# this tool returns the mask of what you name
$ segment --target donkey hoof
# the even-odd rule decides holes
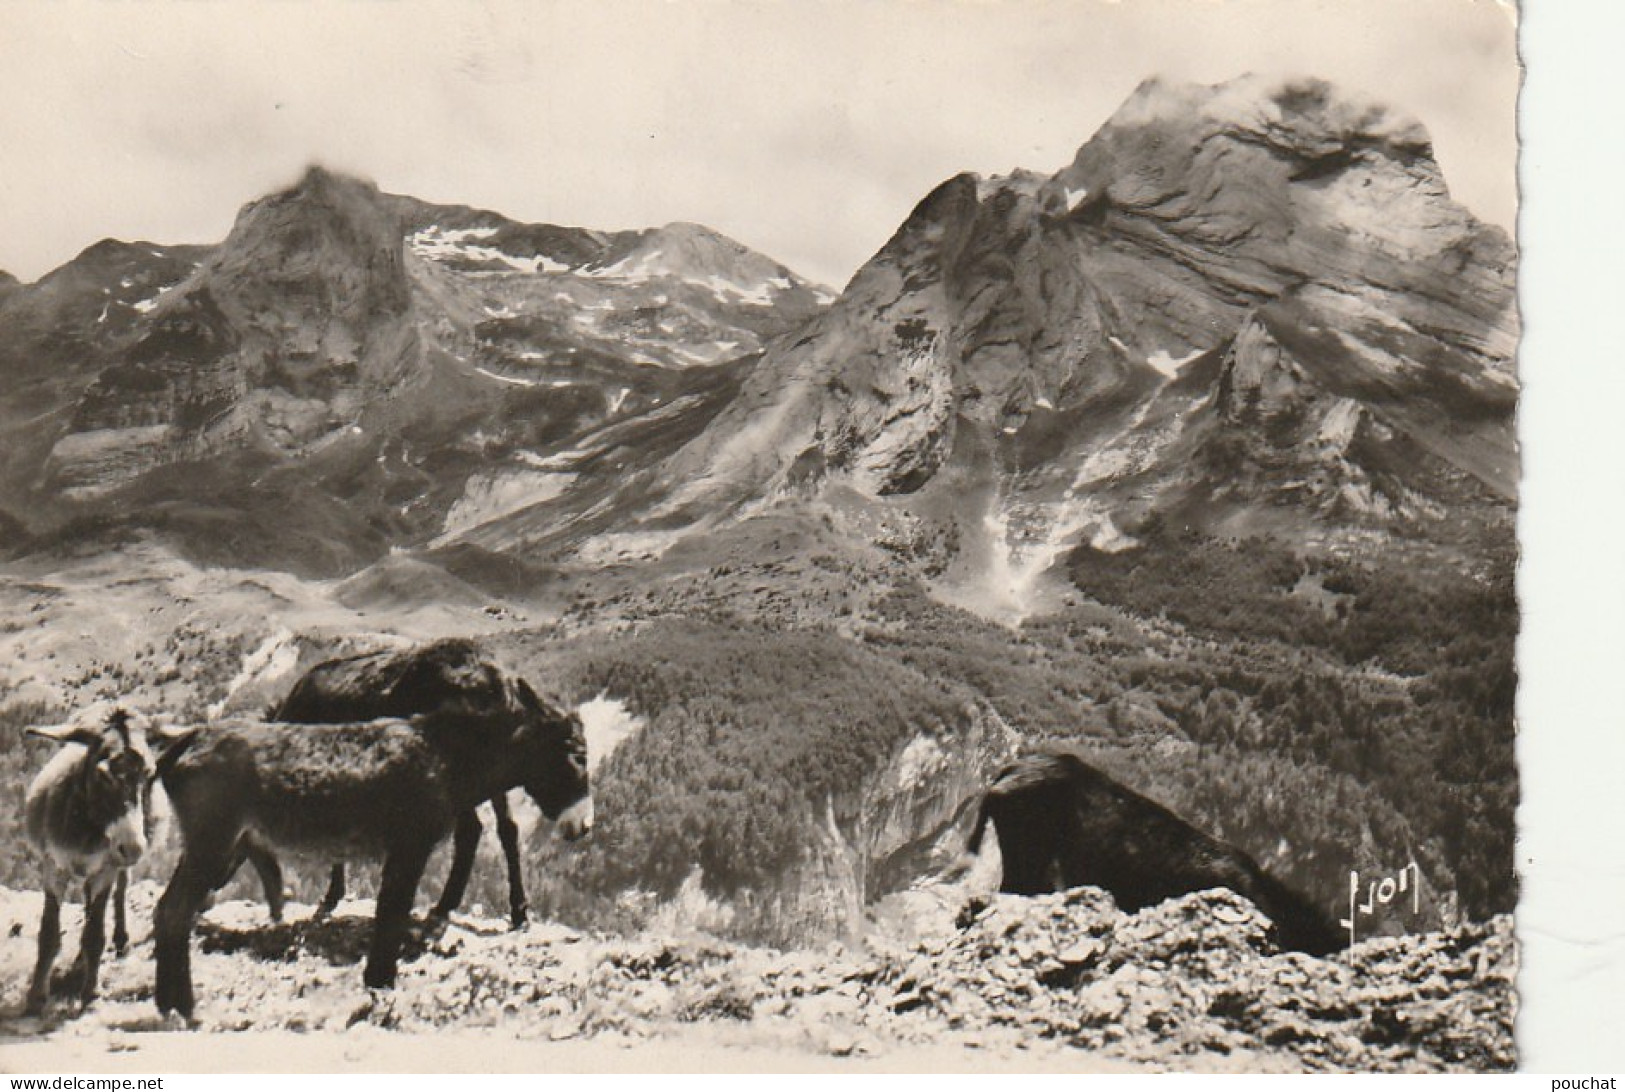
[[[53,975],[50,988],[53,996],[62,997],[74,997],[82,995],[85,985],[85,971],[83,965],[77,963]]]
[[[155,987],[154,999],[160,1015],[167,1020],[177,1017],[182,1020],[191,1023],[194,1007],[194,996],[189,982],[180,982],[170,981],[160,978]]]
[[[160,1016],[166,1025],[172,1027],[187,1027],[196,1025],[193,1016],[193,1006],[189,1003],[183,1005],[176,1002],[158,1004]]]
[[[161,1014],[161,1022],[163,1030],[176,1031],[192,1030],[198,1026],[198,1022],[188,1014],[184,1014],[174,1011],[169,1011]]]

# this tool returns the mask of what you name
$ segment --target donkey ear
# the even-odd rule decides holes
[[[62,744],[75,743],[91,747],[99,743],[101,738],[101,732],[81,724],[69,724],[44,727],[29,727],[24,730],[28,734]]]

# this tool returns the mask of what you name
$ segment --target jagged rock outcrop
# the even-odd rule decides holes
[[[180,279],[133,306],[126,333],[104,351],[110,362],[78,396],[68,424],[43,468],[44,486],[80,500],[107,494],[159,466],[210,457],[225,450],[261,451],[271,456],[299,454],[357,424],[366,408],[422,374],[409,312],[410,292],[404,265],[401,226],[370,185],[313,167],[296,187],[245,207],[229,236]]]
[[[963,854],[977,796],[992,774],[1016,752],[1020,738],[997,715],[983,710],[970,717],[964,729],[941,735],[917,734],[874,770],[855,791],[843,795],[838,815],[835,800],[826,798],[821,812],[806,817],[807,840],[801,861],[784,872],[768,892],[741,892],[731,934],[764,943],[788,944],[814,937],[852,936],[859,930],[873,904],[914,884],[920,876],[941,872]]]

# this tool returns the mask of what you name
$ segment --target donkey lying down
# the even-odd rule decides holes
[[[1225,887],[1252,901],[1271,918],[1283,947],[1321,956],[1346,945],[1346,939],[1322,908],[1268,874],[1245,852],[1203,832],[1158,803],[1122,785],[1066,747],[1049,747],[1024,756],[1003,769],[985,794],[967,850],[978,854],[987,824],[992,823],[1003,861],[1002,892],[1031,895],[1085,885],[1106,889],[1124,911],[1131,912],[1176,896],[1215,887]]]
[[[184,842],[184,852],[155,914],[158,1009],[190,1017],[195,1007],[188,954],[193,923],[208,894],[226,882],[242,859],[271,860],[274,847],[340,856],[382,855],[384,864],[364,982],[374,988],[392,986],[417,887],[432,849],[454,829],[458,817],[493,795],[517,787],[525,789],[566,838],[580,837],[591,823],[585,745],[579,721],[537,715],[513,687],[512,700],[496,710],[449,707],[416,717],[343,725],[310,725],[227,720],[193,728],[158,760],[158,769]]]

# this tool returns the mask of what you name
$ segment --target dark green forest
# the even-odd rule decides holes
[[[584,852],[559,856],[573,887],[606,897],[635,885],[667,897],[699,866],[709,890],[723,896],[768,884],[798,861],[813,813],[832,800],[838,822],[854,820],[855,788],[899,747],[918,734],[947,735],[963,727],[977,712],[974,689],[958,681],[935,678],[826,629],[780,632],[749,621],[670,620],[582,655],[568,668],[577,693],[618,695],[650,724],[613,754],[594,791],[599,824]]]
[[[599,829],[584,854],[546,853],[536,883],[558,904],[577,908],[633,888],[669,896],[697,866],[714,896],[772,887],[775,875],[795,868],[826,797],[848,819],[873,768],[910,738],[960,727],[981,712],[999,717],[1027,742],[1068,741],[1118,778],[1241,847],[1328,907],[1336,907],[1351,868],[1391,871],[1415,859],[1433,892],[1427,924],[1455,911],[1473,918],[1512,910],[1518,897],[1512,850],[1517,789],[1513,719],[1517,617],[1510,555],[1472,573],[1433,563],[1383,567],[1336,559],[1303,559],[1267,539],[1228,543],[1185,536],[1114,555],[1081,548],[1067,566],[1084,602],[1011,631],[932,601],[919,586],[903,584],[855,627],[791,629],[759,621],[744,598],[736,617],[710,606],[703,621],[665,615],[589,651],[541,640],[531,652],[577,700],[603,692],[626,700],[650,726],[616,754],[599,779]]]

